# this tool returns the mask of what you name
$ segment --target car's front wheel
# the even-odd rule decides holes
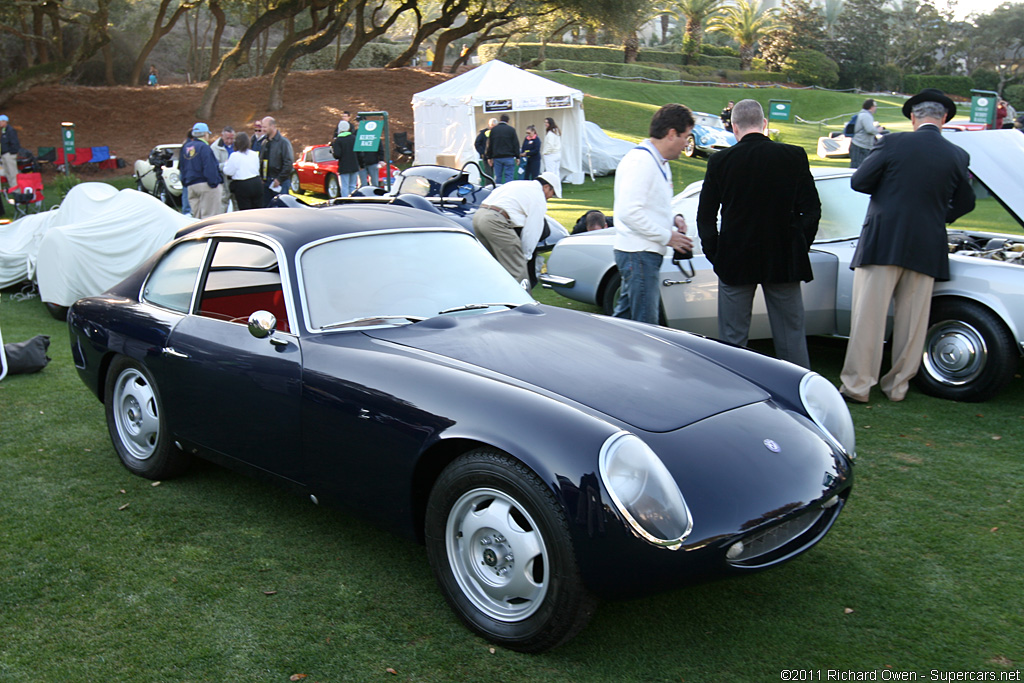
[[[684,156],[691,158],[696,155],[696,148],[695,137],[693,134],[689,134],[683,151]]]
[[[601,301],[602,309],[605,315],[612,315],[621,293],[621,274],[616,270],[609,276],[602,289],[601,296]]]
[[[597,602],[583,586],[565,515],[550,489],[527,466],[499,451],[483,447],[454,460],[442,473],[432,489],[427,508],[425,525],[427,554],[444,596],[452,608],[471,629],[491,641],[514,650],[539,653],[569,640],[585,626]]]
[[[290,190],[295,193],[300,194],[302,193],[299,176],[298,173],[293,171],[290,181]]]
[[[340,186],[338,177],[330,173],[325,180],[325,192],[329,199],[337,199],[340,195]]]
[[[124,466],[135,474],[153,480],[170,478],[184,472],[191,458],[174,446],[168,433],[157,388],[149,373],[140,363],[121,355],[112,364],[107,376],[105,388],[105,409],[109,433],[116,451]]]
[[[148,191],[145,187],[140,176],[136,175],[135,177],[136,185],[136,190],[140,192],[148,193]]]
[[[915,376],[915,383],[922,392],[941,398],[960,401],[975,402],[985,401],[1000,391],[1012,378],[1019,360],[1012,334],[994,312],[975,302],[939,299],[933,303],[920,372]]]

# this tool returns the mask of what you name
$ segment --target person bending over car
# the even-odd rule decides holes
[[[561,198],[561,182],[554,173],[544,172],[535,180],[511,181],[495,189],[487,198],[487,204],[481,204],[473,217],[474,232],[480,242],[498,261],[528,292],[531,288],[527,264],[543,232],[547,200],[553,197]]]

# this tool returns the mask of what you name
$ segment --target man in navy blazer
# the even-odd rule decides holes
[[[867,403],[871,387],[877,382],[890,401],[902,401],[921,362],[934,280],[949,280],[947,225],[974,209],[975,199],[968,174],[969,154],[942,137],[941,126],[956,114],[956,105],[940,90],[927,88],[904,103],[903,114],[912,120],[913,132],[884,135],[851,178],[852,189],[872,196],[852,264],[854,275],[850,339],[841,376],[841,392],[848,400]],[[894,302],[891,370],[879,379],[886,322],[890,301]]]
[[[731,120],[737,144],[710,157],[700,196],[697,218],[698,230],[704,251],[719,279],[718,314],[719,338],[744,347],[748,340],[753,300],[757,286],[761,286],[765,298],[777,357],[809,368],[800,281],[810,281],[813,277],[808,251],[816,235],[821,213],[820,203],[805,151],[801,147],[774,142],[762,133],[768,125],[759,102],[747,98],[733,106]],[[718,224],[719,207],[722,215],[720,231]]]

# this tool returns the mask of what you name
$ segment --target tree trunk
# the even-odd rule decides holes
[[[385,68],[395,68],[407,65],[416,54],[424,41],[440,29],[450,27],[465,10],[470,0],[445,0],[442,6],[440,15],[437,19],[424,23],[420,23],[408,49],[399,56],[387,64]]]
[[[474,17],[468,17],[464,24],[441,32],[436,41],[434,62],[430,71],[440,73],[444,71],[445,56],[449,45],[456,40],[477,32],[492,24],[496,27],[507,24],[513,18],[508,16],[512,5],[508,5],[503,11],[488,11]]]
[[[272,79],[268,103],[268,111],[273,112],[281,110],[284,106],[283,93],[286,77],[292,65],[300,57],[320,50],[328,46],[342,30],[347,22],[350,13],[347,9],[347,5],[343,4],[340,11],[336,16],[332,12],[328,14],[329,21],[324,21],[319,32],[294,43],[281,57],[275,70]]]
[[[628,35],[623,43],[624,47],[624,60],[626,64],[632,64],[636,62],[639,51],[639,40],[637,32],[633,29]]]
[[[353,37],[345,51],[337,57],[334,68],[339,71],[347,69],[355,57],[364,46],[375,38],[387,32],[404,12],[415,8],[417,0],[406,0],[391,12],[384,24],[376,24],[376,14],[384,8],[383,2],[370,13],[369,22],[370,28],[366,30],[366,18],[365,13],[367,0],[360,0],[353,11],[355,15],[355,24],[353,28]]]
[[[66,59],[60,59],[26,68],[0,83],[0,107],[4,106],[15,96],[36,86],[59,82],[72,73],[75,68],[93,56],[111,40],[108,31],[108,11],[111,0],[97,0],[97,10],[88,15],[88,22],[83,22],[84,31],[76,50]]]
[[[113,54],[109,42],[101,48],[104,62],[104,77],[106,85],[111,87],[116,85],[114,73]]]
[[[307,5],[306,0],[285,0],[281,4],[265,12],[249,27],[236,46],[224,56],[211,76],[196,114],[200,120],[209,119],[212,115],[220,91],[241,64],[246,63],[249,51],[256,38],[265,30],[280,21],[301,12]]]
[[[743,71],[747,71],[751,70],[752,61],[754,56],[754,46],[752,45],[740,45],[741,69]]]
[[[163,37],[172,30],[184,12],[196,6],[191,2],[181,2],[166,24],[162,23],[171,0],[162,0],[153,24],[153,29],[147,41],[143,46],[134,64],[128,81],[129,85],[140,85],[143,70],[150,54]]]
[[[209,9],[215,20],[215,29],[213,38],[211,42],[210,57],[209,64],[211,66],[220,62],[220,45],[226,25],[227,19],[219,0],[209,0]]]

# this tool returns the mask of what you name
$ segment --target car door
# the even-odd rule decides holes
[[[191,313],[183,318],[170,334],[164,356],[169,357],[168,392],[173,399],[174,414],[168,416],[173,433],[190,446],[211,450],[296,481],[301,479],[300,414],[302,359],[298,337],[290,332],[291,306],[284,293],[279,253],[269,244],[247,239],[218,239],[213,241]],[[247,318],[257,310],[270,310],[278,319],[277,331],[265,338],[256,338],[248,331]]]

